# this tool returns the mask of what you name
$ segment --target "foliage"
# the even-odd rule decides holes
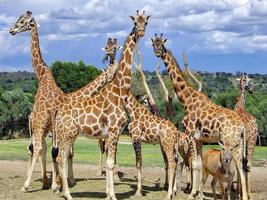
[[[82,87],[90,82],[94,79],[101,73],[98,69],[91,65],[85,65],[84,61],[80,61],[77,63],[69,62],[65,62],[55,61],[57,62],[53,63],[51,68],[54,76],[58,85],[64,92],[68,93],[76,90]]]
[[[27,135],[27,118],[32,106],[37,84],[34,73],[24,72],[16,72],[12,73],[2,72],[0,75],[0,137],[8,137],[17,131],[21,131]],[[238,83],[235,79],[240,77],[240,71],[235,74],[222,72],[211,73],[207,72],[197,72],[197,78],[203,83],[203,92],[216,103],[225,107],[233,109],[239,92]],[[58,85],[66,92],[70,92],[82,87],[94,79],[100,74],[100,70],[91,65],[87,65],[81,61],[77,63],[56,61],[51,68]],[[246,110],[257,118],[259,129],[263,144],[267,145],[267,75],[259,74],[248,74],[253,80],[255,87],[255,92],[252,94],[246,94]],[[164,93],[158,80],[155,72],[145,72],[149,87],[155,99],[156,103],[164,117],[167,117],[165,106],[165,100],[163,97]],[[164,81],[169,91],[169,94],[173,97],[174,107],[174,111],[173,122],[179,129],[184,130],[181,123],[184,113],[183,107],[174,95],[172,83],[166,70],[162,72]],[[145,91],[139,75],[133,72],[132,87],[132,91],[134,95],[143,95]],[[189,79],[187,79],[192,86],[196,88],[196,85]]]
[[[0,137],[10,138],[16,132],[19,134],[27,132],[27,130],[28,116],[31,110],[32,105],[30,101],[27,93],[24,93],[22,89],[18,88],[10,91],[5,91],[0,94],[0,114],[1,112],[0,119]]]

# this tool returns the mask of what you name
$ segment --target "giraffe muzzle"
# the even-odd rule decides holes
[[[16,32],[12,27],[9,31],[9,32],[11,35],[15,35],[16,33]]]

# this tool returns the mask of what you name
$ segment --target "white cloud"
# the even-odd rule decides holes
[[[250,52],[261,51],[266,51],[267,19],[267,1],[261,0],[167,0],[164,1],[160,0],[151,1],[145,0],[136,1],[124,0],[93,0],[89,1],[79,0],[74,1],[54,0],[18,0],[14,9],[14,2],[7,0],[0,0],[5,6],[0,8],[0,40],[1,44],[0,57],[29,51],[29,43],[19,37],[15,41],[9,36],[3,34],[16,20],[19,16],[29,9],[33,11],[33,15],[41,27],[39,31],[41,37],[48,41],[77,40],[88,37],[96,37],[102,35],[109,37],[125,37],[129,32],[132,26],[132,23],[128,16],[134,15],[137,9],[145,9],[147,13],[152,15],[147,30],[148,34],[160,33],[160,32],[187,36],[189,48],[197,51],[199,47],[203,47],[224,53],[236,51]],[[9,51],[10,47],[14,47],[14,51]],[[145,45],[150,46],[146,40]]]
[[[5,30],[0,31],[0,42],[1,46],[0,51],[0,58],[3,58],[7,56],[11,56],[15,54],[21,54],[30,53],[29,42],[27,39],[25,42],[25,37],[20,37],[12,36],[9,34],[7,29],[3,29]]]

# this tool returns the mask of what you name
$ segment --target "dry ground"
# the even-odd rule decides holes
[[[0,161],[0,199],[7,200],[13,199],[20,200],[39,200],[56,199],[60,200],[63,199],[61,195],[54,195],[51,190],[40,190],[41,184],[39,166],[37,166],[34,174],[31,192],[27,193],[20,192],[20,190],[26,178],[27,163],[24,161]],[[148,199],[159,200],[164,199],[167,193],[162,190],[164,178],[163,177],[164,170],[156,167],[143,169],[144,183],[144,197],[135,197],[134,192],[136,188],[136,177],[135,179],[136,172],[135,168],[129,167],[119,167],[119,171],[123,173],[120,181],[116,183],[115,188],[118,199],[123,199],[144,200]],[[105,199],[105,178],[96,176],[97,169],[96,166],[81,164],[75,164],[74,167],[77,184],[76,186],[70,189],[72,196],[76,199],[84,200],[87,199]],[[259,167],[254,167],[252,171],[252,187],[254,200],[262,200],[267,198],[267,165],[262,165]],[[180,200],[187,199],[188,194],[181,192],[174,199]],[[182,188],[185,188],[185,177],[183,174],[182,183]],[[206,190],[211,191],[209,186],[210,180],[208,180],[206,186]],[[49,163],[48,169],[49,171],[51,166]],[[209,191],[206,195],[210,196]]]

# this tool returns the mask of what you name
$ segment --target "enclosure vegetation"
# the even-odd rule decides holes
[[[28,128],[28,116],[31,111],[36,90],[37,84],[34,73],[24,72],[16,72],[12,73],[2,72],[0,75],[0,139],[18,138],[29,137]],[[198,79],[202,81],[203,87],[203,92],[211,98],[215,103],[232,109],[235,105],[236,99],[239,93],[238,83],[236,80],[240,75],[240,71],[235,74],[222,72],[213,73],[203,72],[197,72]],[[57,83],[62,90],[67,93],[82,87],[96,78],[102,71],[91,65],[87,65],[81,61],[77,63],[56,61],[51,67],[52,71]],[[246,95],[246,110],[257,118],[261,139],[262,145],[267,145],[267,75],[257,74],[248,74],[255,84],[254,93]],[[168,117],[165,110],[165,103],[163,98],[160,98],[164,95],[155,72],[145,72],[149,86],[159,108],[164,117]],[[173,121],[179,129],[183,130],[181,122],[183,115],[183,108],[176,98],[174,98],[174,116]],[[133,76],[132,90],[135,95],[142,95],[146,92],[140,83],[141,79],[135,72]],[[172,96],[174,96],[171,82],[166,71],[163,71],[163,78]]]

